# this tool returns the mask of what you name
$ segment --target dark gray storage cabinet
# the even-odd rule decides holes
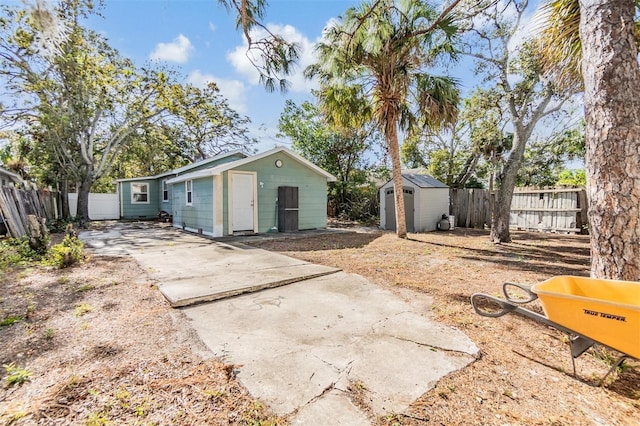
[[[278,232],[293,232],[299,230],[299,206],[298,187],[288,186],[280,186],[278,189]]]

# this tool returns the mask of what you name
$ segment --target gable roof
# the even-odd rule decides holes
[[[427,174],[405,173],[402,173],[402,177],[415,185],[420,188],[448,188],[448,186],[436,179],[432,176]],[[386,185],[393,180],[389,180],[382,186],[386,186]]]
[[[336,177],[294,152],[284,147],[277,147],[262,153],[239,160],[222,164],[209,169],[201,170],[181,175],[167,181],[167,183],[176,183],[188,180],[211,176],[219,175],[226,171],[239,167],[277,153],[282,153],[287,155],[291,158],[309,168],[324,177],[330,182],[337,181]]]
[[[425,174],[402,174],[403,177],[417,186],[421,188],[448,188],[448,186],[433,177],[433,176]]]
[[[187,172],[192,169],[198,167],[229,157],[233,156],[237,156],[248,157],[242,150],[235,150],[224,153],[219,154],[213,157],[192,163],[179,168],[175,169],[155,175],[151,176],[145,176],[132,178],[118,179],[114,182],[124,182],[146,180],[153,179],[157,179],[168,176],[177,175]]]

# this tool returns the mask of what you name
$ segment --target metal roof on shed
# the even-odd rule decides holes
[[[433,177],[429,175],[419,174],[402,174],[403,177],[411,182],[417,186],[421,188],[448,188],[448,186]]]
[[[448,186],[433,177],[429,175],[424,174],[404,173],[403,172],[402,177],[410,182],[420,188],[448,188]],[[383,187],[389,184],[393,180],[389,180],[383,185]]]

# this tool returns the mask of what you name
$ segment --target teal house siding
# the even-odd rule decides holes
[[[139,180],[132,180],[124,182],[120,182],[121,203],[122,219],[139,219],[156,218],[158,215],[158,205],[160,197],[157,180],[152,178],[143,178]],[[147,195],[148,197],[148,203],[136,203],[132,202],[131,188],[133,184],[148,184],[148,190]]]
[[[179,228],[214,236],[233,235],[234,231],[233,226],[237,226],[236,231],[265,233],[278,226],[278,188],[282,186],[298,187],[298,230],[325,228],[327,223],[327,182],[336,180],[333,176],[286,148],[276,148],[253,157],[239,158],[229,158],[208,168],[192,169],[187,173],[173,177],[168,182],[172,189],[171,201],[174,226]],[[192,182],[192,205],[187,205],[185,182]],[[239,206],[239,210],[234,210],[234,203]]]
[[[285,154],[275,153],[230,171],[236,170],[256,172],[257,176],[257,184],[258,232],[266,232],[273,227],[277,227],[277,199],[279,186],[295,186],[299,188],[299,209],[298,218],[300,230],[322,228],[326,227],[327,193],[327,178],[321,175]],[[227,171],[224,187],[225,191],[225,198],[224,205],[228,206],[229,188]],[[225,234],[229,234],[228,211],[227,212],[224,227]],[[282,161],[282,166],[278,168],[274,164],[278,159]]]
[[[209,234],[213,234],[213,203],[214,199],[213,182],[213,177],[197,179],[192,180],[192,201],[191,205],[187,205],[186,200],[186,187],[184,182],[181,182],[173,184],[174,190],[173,206],[174,224],[178,224],[185,229],[195,232]]]
[[[172,190],[172,206],[173,224],[183,224],[183,207],[186,207],[186,196],[185,187],[184,183],[180,183],[176,184],[171,184]]]
[[[164,173],[155,176],[117,180],[121,203],[121,219],[156,219],[161,211],[171,213],[175,210],[173,206],[173,191],[174,189],[172,184],[167,184],[168,196],[168,201],[163,201],[163,182],[182,175],[208,169],[246,158],[246,155],[238,151],[226,153],[207,159]],[[149,184],[149,204],[132,203],[131,198],[131,183],[139,183],[144,182]]]

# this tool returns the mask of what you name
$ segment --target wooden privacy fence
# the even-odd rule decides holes
[[[481,189],[450,189],[450,209],[451,215],[455,216],[455,227],[479,228],[483,229],[485,225],[490,226],[491,222],[491,217],[489,195],[489,190]]]
[[[581,188],[516,188],[511,202],[510,226],[518,229],[554,232],[573,232],[580,233],[587,222],[587,200],[586,191]],[[481,189],[451,189],[450,194],[451,214],[455,216],[456,226],[463,227],[479,228],[490,227],[491,221],[491,215],[489,197],[489,191]]]
[[[31,215],[49,220],[57,219],[60,215],[60,204],[58,200],[58,193],[46,190],[24,190],[18,189],[12,186],[0,186],[0,218],[4,223],[10,236],[17,238],[28,235],[29,223],[28,217]]]

